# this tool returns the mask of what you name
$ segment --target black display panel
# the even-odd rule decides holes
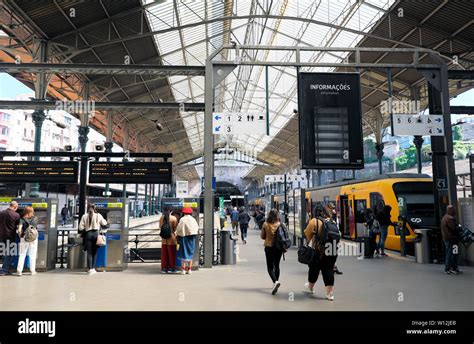
[[[73,161],[0,161],[0,182],[37,183],[73,184],[77,184],[78,174],[78,163]]]
[[[361,112],[360,77],[358,73],[298,73],[298,99],[300,156],[302,164],[302,169],[364,169],[363,154],[363,141]]]
[[[89,166],[89,183],[106,183],[129,184],[172,184],[172,162],[91,162]]]

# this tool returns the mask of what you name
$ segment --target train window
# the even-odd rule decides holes
[[[383,197],[380,193],[374,192],[375,193],[370,193],[370,208],[373,210],[374,214],[375,214],[385,206],[385,203]]]
[[[415,216],[421,218],[432,218],[434,215],[434,202],[433,191],[431,182],[425,182],[421,183],[417,182],[400,182],[393,185],[393,189],[397,198],[403,197],[405,201],[407,214],[409,216]]]
[[[356,223],[365,223],[365,216],[367,205],[367,201],[365,200],[355,200],[355,217]]]

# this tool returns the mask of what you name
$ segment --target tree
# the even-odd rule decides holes
[[[453,131],[453,140],[456,141],[462,141],[462,131],[460,127],[460,125],[455,125]]]

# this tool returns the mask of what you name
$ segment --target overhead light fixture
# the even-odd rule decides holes
[[[156,128],[158,131],[162,131],[163,130],[163,126],[162,124],[157,121],[159,120],[152,120],[152,122],[154,122],[156,126]]]

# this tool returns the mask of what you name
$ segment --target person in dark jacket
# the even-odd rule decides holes
[[[462,273],[458,268],[457,262],[459,246],[458,231],[457,233],[458,224],[455,216],[456,214],[456,210],[454,206],[450,205],[447,208],[447,212],[441,220],[441,231],[445,247],[446,252],[445,259],[445,273],[450,274],[456,275]]]
[[[20,218],[20,215],[16,212],[18,208],[18,204],[16,201],[12,201],[7,209],[0,211],[0,244],[5,247],[5,250],[3,260],[3,265],[0,271],[0,276],[8,275],[10,274],[9,270],[14,258],[16,252],[10,252],[10,250],[16,248],[17,246],[16,242],[17,234],[16,234]]]
[[[245,245],[247,242],[246,240],[247,236],[247,230],[249,225],[250,219],[250,217],[248,213],[246,212],[244,207],[243,206],[240,210],[238,217],[238,221],[240,226],[241,234],[241,238]]]
[[[258,226],[258,229],[261,230],[263,225],[265,221],[265,215],[264,211],[261,210],[263,209],[260,209],[257,214],[256,218],[256,222]]]
[[[392,209],[390,205],[385,205],[382,210],[377,213],[376,218],[379,223],[380,227],[380,236],[378,244],[378,248],[380,251],[380,255],[383,256],[387,256],[384,251],[385,242],[387,237],[388,231],[388,227],[394,224],[391,220],[391,215],[390,213]]]
[[[380,228],[377,219],[376,221],[373,211],[369,207],[366,211],[365,216],[366,226],[369,232],[369,238],[370,254],[368,258],[373,258],[374,254],[374,250],[377,257],[379,255],[379,251],[376,240],[379,233]]]

